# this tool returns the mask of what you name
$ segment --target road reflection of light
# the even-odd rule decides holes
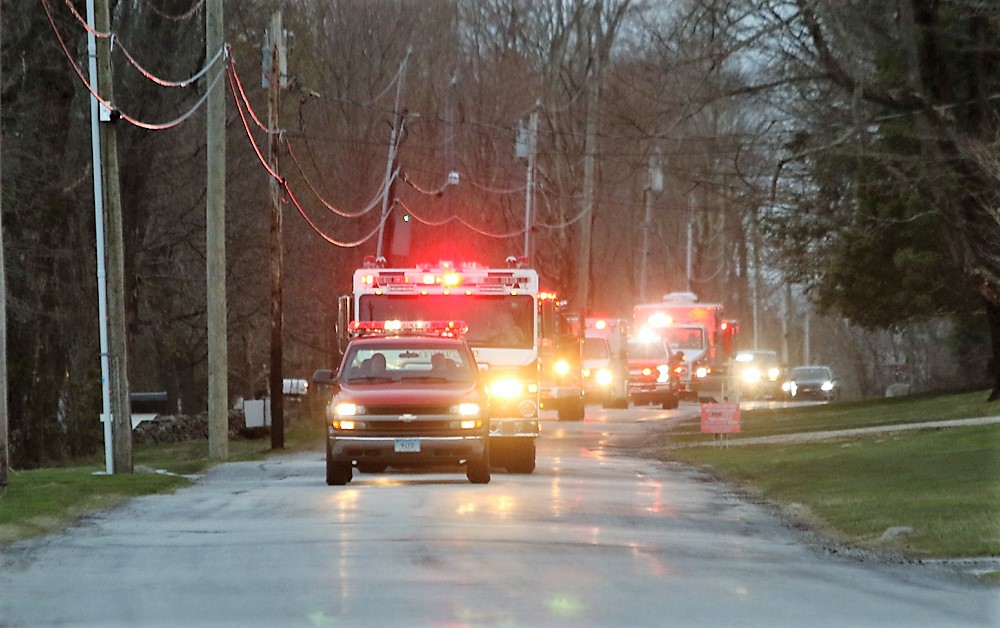
[[[338,519],[341,523],[348,521],[351,517],[358,509],[358,504],[361,494],[359,490],[351,488],[349,489],[342,489],[334,492],[330,498],[333,504]]]
[[[580,457],[585,458],[591,458],[599,460],[604,460],[605,456],[603,450],[598,450],[585,448],[581,448],[579,451]]]
[[[352,585],[352,567],[349,552],[355,540],[347,529],[343,529],[338,536],[339,557],[338,564],[338,576],[340,607],[343,610],[350,608],[350,603],[355,594]]]
[[[556,476],[552,479],[550,493],[550,504],[552,515],[555,517],[561,517],[563,513],[560,495],[561,495],[560,478]]]
[[[516,510],[516,499],[511,495],[499,495],[488,499],[485,503],[481,502],[468,501],[462,502],[457,505],[455,512],[460,517],[474,514],[478,512],[483,511],[496,516],[501,520],[509,519]]]
[[[584,606],[577,598],[567,595],[555,597],[546,600],[546,604],[552,613],[556,616],[562,618],[571,618],[581,616],[585,610]]]
[[[459,505],[456,510],[456,515],[463,516],[475,513],[477,509],[475,503],[470,502],[466,502]]]
[[[676,570],[666,563],[652,550],[637,543],[629,543],[633,556],[646,565],[648,571],[648,575],[658,578],[672,577],[677,575]]]

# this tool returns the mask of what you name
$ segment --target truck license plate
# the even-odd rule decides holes
[[[394,451],[398,453],[420,453],[420,439],[396,439],[394,445]]]

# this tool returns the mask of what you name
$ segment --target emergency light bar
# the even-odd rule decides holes
[[[444,337],[458,337],[467,333],[468,327],[465,321],[412,321],[388,320],[386,321],[351,321],[348,327],[349,334],[360,336],[396,335],[434,335]]]
[[[384,269],[367,269],[356,271],[354,279],[355,292],[369,292],[376,290],[398,293],[404,292],[409,293],[426,290],[436,291],[440,290],[461,289],[479,293],[490,292],[500,293],[524,290],[530,292],[537,290],[537,275],[527,270],[507,270],[467,269],[459,270],[450,267],[438,268]]]

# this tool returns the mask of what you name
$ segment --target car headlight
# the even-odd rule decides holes
[[[780,373],[780,368],[773,367],[768,370],[767,374],[770,381],[776,381]]]
[[[821,389],[826,392],[833,390],[834,386],[833,382],[831,381],[824,381],[821,386]]]
[[[705,366],[701,366],[696,369],[695,373],[696,377],[700,378],[704,378],[708,376],[711,372],[710,368]]]
[[[524,392],[524,387],[522,382],[516,379],[499,379],[490,383],[489,388],[491,395],[500,398],[517,398],[523,396]]]
[[[792,383],[787,381],[783,383],[781,387],[783,392],[787,392],[791,391]]]
[[[478,416],[480,413],[480,404],[469,402],[453,405],[450,409],[450,413],[462,416]]]
[[[609,386],[612,382],[612,374],[610,370],[603,368],[597,370],[596,374],[595,379],[598,384],[602,386]]]
[[[333,411],[333,415],[339,417],[361,415],[365,413],[365,407],[349,402],[340,402],[335,405]]]

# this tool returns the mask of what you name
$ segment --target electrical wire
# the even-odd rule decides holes
[[[304,220],[319,236],[329,243],[342,248],[353,248],[365,243],[378,233],[381,223],[374,228],[371,232],[359,240],[351,241],[340,241],[324,233],[310,218],[290,188],[286,179],[274,170],[264,157],[260,148],[253,136],[247,116],[243,109],[242,104],[249,106],[249,103],[242,103],[238,93],[235,66],[231,62],[226,65],[227,74],[229,78],[230,84],[246,134],[260,163],[271,177],[276,180]]]
[[[434,196],[441,196],[443,193],[450,185],[447,181],[437,190],[429,190],[422,188],[412,181],[405,172],[400,171],[400,179],[405,183],[418,192],[425,195]]]
[[[259,118],[252,108],[247,97],[241,80],[237,72],[234,59],[230,59],[229,66],[229,70],[232,74],[229,81],[234,81],[238,89],[239,95],[234,92],[234,97],[242,100],[253,120],[258,127],[270,135],[282,133],[280,129],[272,129],[260,121]]]
[[[46,0],[40,0],[51,26],[64,53],[72,68],[86,88],[97,101],[110,112],[112,119],[118,117],[137,127],[149,130],[166,130],[178,126],[192,116],[207,100],[213,89],[225,72],[225,65],[212,81],[205,93],[190,110],[173,120],[165,123],[154,123],[144,122],[133,117],[116,108],[112,103],[102,98],[84,75],[82,70],[77,64],[56,25],[49,6]],[[226,54],[228,58],[228,47]]]
[[[381,227],[381,223],[377,224],[373,230],[365,236],[355,241],[340,241],[333,238],[324,233],[308,216],[297,199],[288,186],[287,181],[282,180],[281,183],[284,190],[287,195],[308,225],[321,237],[329,243],[341,248],[355,248],[365,243],[374,237],[379,231]]]
[[[159,85],[166,87],[187,87],[194,83],[204,76],[216,62],[221,57],[225,54],[225,44],[221,47],[214,57],[203,66],[196,74],[189,78],[181,81],[172,81],[158,77],[143,67],[121,41],[114,32],[103,33],[93,28],[79,13],[73,5],[71,0],[64,0],[77,21],[84,27],[86,31],[97,38],[110,40],[109,44],[112,52],[117,44],[128,61],[147,79]]]
[[[385,186],[385,181],[381,184],[378,190],[368,206],[363,209],[357,211],[353,211],[340,210],[327,201],[314,186],[306,175],[293,150],[290,142],[286,136],[285,141],[286,149],[293,162],[296,166],[304,181],[307,186],[313,193],[323,206],[335,214],[347,218],[353,218],[362,216],[368,213],[378,206],[384,194]],[[390,183],[399,175],[400,171],[397,167],[390,177]]]
[[[468,222],[458,215],[453,215],[448,218],[441,221],[434,221],[421,217],[413,212],[410,208],[397,198],[393,205],[398,205],[419,222],[428,226],[442,226],[451,222],[456,221],[477,234],[496,239],[503,239],[523,235],[527,229],[523,227],[516,231],[505,233],[493,232],[482,229]]]
[[[155,14],[163,18],[171,21],[180,22],[186,21],[193,17],[202,7],[204,4],[205,0],[199,0],[191,9],[184,13],[179,15],[172,15],[166,13],[158,7],[150,0],[146,0],[146,3]]]

